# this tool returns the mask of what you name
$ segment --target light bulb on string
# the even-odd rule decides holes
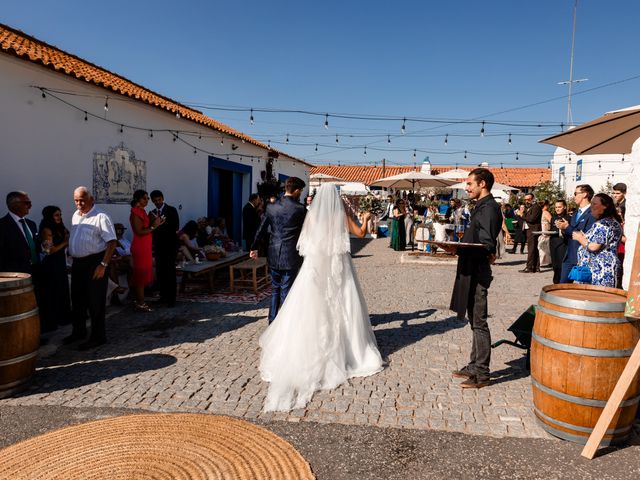
[[[508,144],[510,145],[512,144],[511,133],[509,133],[508,138]]]
[[[325,113],[325,117],[324,128],[327,129],[329,128],[328,116],[328,112],[326,115]]]
[[[519,152],[516,152],[516,155],[515,160],[518,161],[519,159]]]
[[[625,154],[622,154],[622,156],[621,161],[624,162],[625,160]]]
[[[46,97],[46,95],[44,89],[41,89],[42,94],[41,92],[41,94],[43,99],[47,98]]]
[[[119,132],[122,133],[123,133],[123,126],[121,123]]]
[[[444,144],[447,145],[448,143],[448,134],[445,135]]]
[[[250,125],[254,125],[255,122],[253,114],[253,109],[250,109]]]
[[[268,145],[267,143],[269,150],[271,147],[270,140],[268,140]]]
[[[289,135],[287,132],[285,141],[288,145],[289,141]]]
[[[387,140],[389,145],[391,142],[390,135],[386,136],[389,138]]]
[[[414,149],[413,154],[413,158],[415,159],[417,155],[416,153],[416,149]]]
[[[150,130],[150,135],[149,133],[150,138],[153,138],[154,136],[153,130]]]
[[[193,154],[196,155],[197,154],[197,150],[194,146]]]
[[[108,101],[108,97],[105,97],[105,102],[104,109],[106,113],[109,109]]]
[[[86,110],[84,113],[84,120],[85,122],[88,121],[88,115]]]
[[[175,115],[177,119],[180,119],[180,113],[178,112],[177,111]]]
[[[200,133],[198,136],[198,140],[201,140],[202,137]]]
[[[467,152],[465,149],[464,154],[464,158],[466,161],[467,157]]]
[[[403,122],[401,128],[401,133],[403,136],[406,132],[406,118],[403,118]]]
[[[315,150],[317,153],[318,149],[318,144],[315,144]]]
[[[484,129],[485,123],[483,120],[482,125],[480,132],[480,134],[483,138],[484,137],[485,131],[485,127]]]
[[[365,145],[364,150],[364,155],[367,155],[367,149]]]
[[[177,134],[175,132],[173,135],[173,142],[176,142],[177,138]]]
[[[598,161],[598,169],[601,169],[602,168],[601,161]]]
[[[221,146],[224,145],[224,139],[225,138],[221,137],[220,144]]]
[[[339,137],[336,133],[336,141],[335,139],[336,143],[339,143]]]

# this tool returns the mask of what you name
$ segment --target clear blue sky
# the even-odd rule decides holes
[[[0,21],[184,103],[254,108],[299,109],[323,113],[517,122],[527,121],[557,123],[567,122],[567,98],[497,115],[492,114],[566,95],[567,88],[556,83],[568,79],[574,0],[404,1],[243,1],[125,1],[95,2],[68,0],[59,2],[25,0],[3,4]],[[479,123],[442,125],[407,121],[405,136],[400,135],[401,120],[381,121],[329,118],[330,129],[323,128],[324,117],[262,112],[254,113],[256,124],[249,125],[249,113],[202,109],[206,114],[312,163],[374,163],[385,157],[390,164],[410,164],[428,155],[435,165],[474,165],[486,160],[492,165],[545,166],[554,147],[538,144],[539,139],[560,129],[487,125],[482,139]],[[582,0],[578,3],[574,79],[590,79],[574,86],[573,119],[578,124],[613,109],[640,104],[640,78],[583,94],[579,92],[640,75],[640,52],[637,29],[640,7],[638,0]],[[465,161],[462,151],[507,154],[482,156],[471,152]],[[340,139],[335,143],[335,135],[378,135]],[[406,149],[407,151],[380,151],[375,149]],[[507,144],[507,133],[512,133],[512,145]],[[288,132],[290,144],[283,143]]]

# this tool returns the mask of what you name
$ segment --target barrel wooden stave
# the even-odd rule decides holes
[[[533,330],[534,336],[531,347],[531,375],[533,383],[533,397],[536,415],[544,428],[552,434],[575,442],[584,443],[595,425],[640,336],[639,323],[627,321],[624,317],[624,291],[583,285],[574,292],[563,292],[565,297],[580,303],[580,298],[587,299],[589,308],[575,308],[553,304],[553,299],[541,297]],[[628,436],[638,405],[637,397],[640,393],[640,384],[637,376],[624,398],[630,403],[619,410],[609,427],[610,431],[605,436],[605,443],[616,443]],[[594,354],[610,355],[612,350],[624,356],[590,356],[584,353],[560,350],[578,348],[602,351]],[[616,306],[604,305],[600,312],[594,299],[611,302],[612,294],[621,298]],[[557,289],[571,289],[571,285],[544,287],[543,292]],[[557,344],[544,345],[550,341]]]
[[[34,291],[29,274],[0,273],[0,340],[0,394],[0,398],[6,397],[27,381],[34,374],[39,346],[40,324]]]

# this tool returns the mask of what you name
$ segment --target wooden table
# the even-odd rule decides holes
[[[269,281],[269,278],[266,258],[260,257],[254,260],[250,259],[230,266],[230,289],[233,293],[237,287],[243,287],[252,288],[255,294],[257,294],[259,289],[267,285]],[[262,269],[263,271],[261,275],[258,274],[258,269]],[[238,279],[235,278],[236,270],[239,275]]]
[[[191,263],[187,264],[182,267],[177,267],[177,271],[183,271],[183,276],[179,291],[183,294],[187,282],[193,277],[207,275],[210,293],[213,293],[214,289],[214,276],[216,271],[218,270],[243,261],[249,258],[249,253],[241,251],[227,254],[227,256],[215,261],[205,261],[198,263]]]

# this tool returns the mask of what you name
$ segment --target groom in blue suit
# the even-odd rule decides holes
[[[302,191],[306,185],[304,181],[296,177],[289,177],[285,183],[285,194],[279,201],[268,205],[251,247],[250,257],[254,259],[258,257],[258,247],[262,238],[269,232],[270,236],[267,258],[270,272],[272,288],[272,294],[268,317],[269,323],[273,322],[295,279],[303,261],[297,250],[297,244],[303,225],[307,210],[299,201]]]
[[[577,252],[580,245],[578,241],[572,239],[572,235],[574,231],[588,232],[595,220],[591,213],[590,202],[594,195],[594,191],[590,185],[585,184],[576,186],[574,194],[574,199],[578,205],[578,209],[573,215],[569,221],[563,220],[557,220],[555,225],[561,232],[567,245],[566,253],[562,265],[560,283],[573,283],[567,278],[573,266],[577,265]]]

